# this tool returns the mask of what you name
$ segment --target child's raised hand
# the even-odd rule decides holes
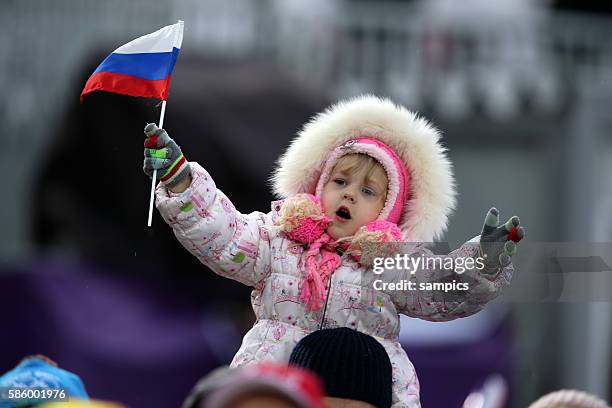
[[[485,263],[487,267],[487,270],[501,266],[505,267],[511,262],[511,258],[516,252],[517,248],[516,244],[524,237],[525,232],[522,226],[520,226],[520,217],[514,216],[507,220],[505,224],[499,226],[499,211],[493,206],[486,215],[480,238],[480,245],[483,255],[486,259]]]
[[[143,129],[146,136],[144,144],[144,158],[143,171],[152,179],[154,169],[158,169],[157,177],[164,185],[171,189],[176,186],[190,176],[190,170],[189,165],[177,144],[170,138],[165,130],[158,128],[156,124],[150,123]]]

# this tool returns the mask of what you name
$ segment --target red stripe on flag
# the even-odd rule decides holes
[[[109,72],[96,72],[88,80],[80,96],[81,104],[83,101],[83,96],[94,91],[99,90],[132,96],[154,98],[163,100],[167,100],[168,91],[171,75],[164,80],[148,80],[129,75]]]

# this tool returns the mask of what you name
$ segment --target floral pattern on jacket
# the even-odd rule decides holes
[[[229,199],[217,188],[209,174],[196,163],[190,163],[193,179],[191,186],[181,194],[172,193],[160,185],[157,189],[157,207],[183,246],[202,262],[218,274],[253,287],[251,300],[257,321],[244,337],[242,344],[230,365],[237,367],[265,360],[287,361],[295,344],[308,334],[320,328],[349,327],[373,336],[384,346],[390,357],[393,369],[393,407],[419,407],[419,383],[414,367],[399,343],[400,313],[432,321],[444,321],[471,315],[482,309],[486,303],[496,297],[504,286],[508,285],[512,274],[512,264],[488,278],[478,275],[472,282],[471,290],[451,301],[436,299],[435,293],[407,291],[375,291],[366,277],[373,273],[347,255],[342,255],[342,263],[327,284],[328,296],[321,311],[308,312],[299,298],[302,281],[304,247],[286,237],[273,226],[280,209],[280,201],[273,202],[271,211],[266,214],[259,212],[244,214],[237,211]],[[396,270],[394,280],[406,279],[417,283],[430,281],[437,271],[419,270],[412,274],[404,270]],[[452,257],[475,257],[478,253],[478,242],[465,244],[447,256]],[[412,255],[433,255],[426,247],[415,245]]]

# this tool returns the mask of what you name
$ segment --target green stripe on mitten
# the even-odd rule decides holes
[[[166,186],[170,188],[177,184],[190,175],[190,171],[189,164],[174,140],[170,138],[165,130],[158,128],[156,124],[151,123],[146,125],[144,132],[146,137],[144,144],[144,156],[143,171],[151,178],[155,169],[158,169],[157,178]]]

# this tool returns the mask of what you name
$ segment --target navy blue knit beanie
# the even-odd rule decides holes
[[[327,396],[367,402],[379,408],[387,408],[391,406],[392,398],[392,368],[390,360],[383,346],[371,336],[345,327],[316,331],[306,336],[296,345],[289,358],[289,364],[309,369],[318,375],[324,384]]]

